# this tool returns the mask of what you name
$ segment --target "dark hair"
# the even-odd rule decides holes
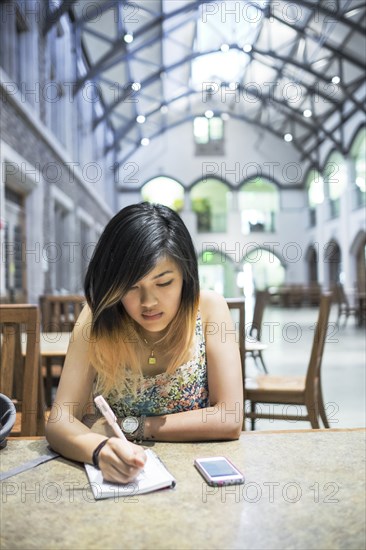
[[[166,206],[143,202],[125,207],[112,218],[105,228],[98,242],[89,265],[85,280],[85,295],[93,315],[93,329],[98,333],[98,326],[115,322],[115,315],[121,313],[121,299],[127,290],[154,268],[160,257],[169,256],[175,261],[181,270],[183,278],[183,285],[181,302],[191,309],[198,300],[199,291],[198,268],[196,255],[191,237],[184,223],[178,214]]]
[[[193,337],[199,298],[199,287],[197,259],[191,236],[179,215],[165,205],[143,202],[125,207],[110,220],[103,232],[93,254],[85,279],[85,295],[92,314],[92,322],[91,335],[97,344],[92,346],[92,362],[105,379],[104,387],[109,388],[117,378],[116,372],[110,376],[102,364],[115,362],[109,351],[112,342],[118,342],[121,354],[126,362],[136,370],[137,360],[126,343],[137,340],[131,340],[131,320],[120,301],[127,291],[154,268],[158,260],[164,256],[172,258],[178,265],[182,273],[183,281],[181,301],[176,317],[170,324],[164,341],[174,353],[177,360],[182,358]],[[132,321],[132,328],[137,326]],[[187,335],[182,337],[182,330]]]

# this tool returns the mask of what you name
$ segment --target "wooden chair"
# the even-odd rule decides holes
[[[232,314],[234,323],[237,330],[237,337],[239,348],[241,360],[242,373],[243,385],[245,378],[245,303],[244,298],[225,298],[230,311]],[[243,429],[245,429],[245,419],[243,419]]]
[[[238,338],[238,342],[241,359],[242,367],[243,381],[245,378],[245,303],[244,298],[225,298],[230,311],[232,312],[237,311],[237,315],[233,315],[233,319],[235,324],[237,328]]]
[[[252,322],[247,339],[248,339],[249,344],[253,339],[260,344],[262,326],[264,311],[267,304],[269,300],[269,295],[268,291],[257,291],[256,295]],[[258,366],[257,360],[259,359],[261,363],[263,369],[266,374],[268,373],[262,354],[263,349],[246,349],[246,355],[253,357],[255,364]]]
[[[345,327],[349,316],[353,314],[357,321],[359,317],[359,312],[358,307],[354,307],[350,305],[347,295],[342,284],[341,283],[337,283],[334,288],[334,294],[338,307],[337,321],[338,327],[340,324],[340,320],[343,315],[345,316],[344,325]]]
[[[44,435],[44,401],[43,386],[40,373],[40,355],[39,351],[40,341],[40,328],[38,307],[26,304],[0,305],[0,322],[2,339],[1,352],[1,362],[0,391],[13,400],[17,411],[17,420],[11,435],[29,436]],[[22,343],[26,337],[25,358],[22,354]],[[20,432],[15,431],[20,422]]]
[[[39,301],[41,314],[42,332],[71,332],[73,329],[76,321],[85,303],[85,297],[81,295],[75,295],[46,295],[40,296]]]
[[[310,359],[306,376],[257,376],[251,385],[246,380],[245,397],[251,404],[251,411],[246,413],[246,417],[250,417],[252,430],[255,430],[255,420],[259,418],[310,421],[312,428],[319,428],[319,415],[325,427],[329,428],[323,401],[321,385],[321,366],[325,340],[327,332],[330,309],[331,305],[332,293],[326,293],[321,296],[318,319],[314,335]],[[284,413],[260,412],[256,410],[257,404],[277,404],[290,405],[304,405],[308,411],[306,415],[295,415]]]
[[[71,294],[72,295],[44,295],[40,296],[39,301],[41,313],[42,332],[71,332],[86,301],[84,296]],[[64,356],[55,358],[50,358],[46,360],[43,368],[45,381],[45,393],[47,406],[50,407],[52,403],[52,390],[54,386],[57,386],[62,370],[64,360]]]

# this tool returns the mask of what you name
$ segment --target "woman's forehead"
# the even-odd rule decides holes
[[[180,269],[176,261],[169,256],[165,255],[158,259],[155,265],[152,270],[141,279],[142,280],[144,279],[149,280],[157,278],[166,274],[171,274],[180,273]]]

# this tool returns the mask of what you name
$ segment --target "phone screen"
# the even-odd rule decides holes
[[[213,461],[206,461],[202,460],[201,463],[202,467],[206,470],[211,477],[228,476],[236,475],[239,473],[225,460],[221,459]]]

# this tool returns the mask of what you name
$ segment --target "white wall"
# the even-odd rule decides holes
[[[351,203],[351,180],[342,195],[340,217],[334,220],[329,219],[327,201],[319,205],[317,213],[318,225],[314,228],[310,228],[306,193],[303,186],[309,165],[307,160],[300,161],[300,155],[293,143],[288,143],[249,124],[230,119],[225,125],[226,145],[226,156],[195,156],[191,122],[176,128],[153,140],[148,147],[142,147],[122,165],[119,176],[120,186],[131,191],[119,194],[119,208],[141,200],[139,189],[149,180],[160,175],[174,178],[187,188],[206,174],[224,179],[233,187],[232,207],[229,214],[228,231],[224,234],[197,234],[195,216],[190,210],[187,196],[182,217],[191,233],[199,254],[210,247],[224,253],[236,262],[241,263],[244,254],[257,244],[274,250],[286,266],[286,283],[307,283],[308,271],[305,258],[308,247],[314,243],[319,251],[318,281],[326,287],[327,283],[323,252],[329,240],[334,239],[340,244],[342,255],[342,266],[346,287],[350,292],[354,284],[354,263],[350,249],[353,241],[358,232],[365,229],[365,217],[362,210],[353,210]],[[240,216],[236,209],[235,189],[245,180],[259,174],[273,180],[281,186],[280,197],[280,206],[275,233],[255,233],[245,237],[240,231]],[[357,116],[350,119],[344,126],[344,139],[348,149],[356,130],[362,121],[361,117]],[[327,140],[320,148],[319,156],[322,167],[325,163],[333,145]],[[337,116],[330,123],[337,124]]]
[[[300,157],[293,145],[285,142],[246,123],[231,119],[225,123],[226,146],[226,156],[195,156],[192,123],[190,122],[169,131],[152,141],[148,147],[142,147],[131,157],[122,164],[119,176],[120,185],[124,187],[140,187],[152,178],[160,175],[164,175],[175,178],[186,187],[201,178],[206,174],[226,179],[231,185],[236,186],[249,177],[257,174],[259,168],[266,177],[274,176],[277,181],[282,184],[301,184],[303,174],[300,163]]]

